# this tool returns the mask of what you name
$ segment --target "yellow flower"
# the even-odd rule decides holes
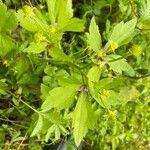
[[[45,40],[46,39],[44,35],[43,37],[43,34],[39,32],[35,34],[34,38],[36,42],[40,42]]]
[[[110,46],[113,51],[119,47],[119,45],[115,42],[111,40],[110,42]]]
[[[110,91],[109,90],[105,90],[104,88],[103,93],[103,95],[107,97],[110,95]]]
[[[4,60],[3,63],[4,65],[8,66],[9,64],[8,60]]]
[[[44,6],[43,5],[39,5],[40,10],[41,9],[44,9]]]
[[[108,117],[112,119],[115,119],[117,115],[117,112],[115,111],[109,111]]]
[[[24,12],[27,16],[31,16],[34,15],[34,11],[33,13],[34,7],[26,6],[24,6]]]
[[[142,52],[142,47],[139,45],[135,45],[131,48],[130,52],[131,50],[131,53],[135,56],[139,56]]]
[[[56,32],[56,28],[55,27],[51,25],[49,28],[49,32],[54,33]]]

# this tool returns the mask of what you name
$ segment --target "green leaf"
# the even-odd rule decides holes
[[[29,71],[30,65],[28,57],[27,57],[24,55],[23,55],[19,57],[15,63],[14,70],[15,74],[17,75],[17,79],[18,79],[24,74],[22,73],[27,73],[25,72]]]
[[[43,72],[49,76],[54,76],[52,75],[56,74],[57,67],[49,65],[47,65],[44,70],[45,71]]]
[[[87,98],[85,93],[81,93],[80,95],[74,111],[73,114],[73,128],[74,126],[73,134],[75,141],[75,142],[78,147],[81,141],[85,135],[88,129],[87,121],[88,117],[87,110],[86,98]]]
[[[17,11],[16,15],[18,20],[19,21],[21,26],[27,30],[30,31],[34,32],[39,31],[46,31],[48,28],[48,26],[44,18],[37,9],[33,8],[29,6],[24,6],[24,8]]]
[[[46,0],[48,8],[48,11],[51,23],[54,24],[55,24],[56,20],[56,13],[57,15],[56,8],[56,3],[59,1],[57,0]]]
[[[93,111],[91,103],[88,101],[86,101],[87,109],[88,116],[87,123],[88,129],[94,129],[96,124],[97,118],[97,117],[94,111]]]
[[[0,88],[0,95],[7,95],[7,92],[3,89]]]
[[[100,78],[101,72],[100,66],[96,65],[95,65],[88,71],[87,76],[89,81],[92,82],[98,82],[99,78]]]
[[[17,24],[17,19],[15,15],[15,12],[12,10],[7,11],[7,8],[5,4],[3,4],[0,0],[0,17],[1,15],[0,20],[0,26],[1,30],[5,31],[10,30],[15,28]]]
[[[40,96],[43,100],[46,99],[46,98],[49,94],[50,88],[44,84],[41,84],[41,96]]]
[[[95,83],[99,81],[101,74],[101,70],[100,66],[96,65],[94,66],[88,71],[87,75],[88,79],[88,83],[90,91],[90,93],[95,100],[96,100],[102,107],[103,105],[99,99],[98,99],[96,95],[95,86],[94,88]]]
[[[41,115],[39,113],[39,117],[35,127],[32,132],[31,134],[31,138],[32,137],[39,133],[43,126],[43,119]]]
[[[0,56],[4,56],[8,53],[14,48],[14,44],[12,40],[9,36],[2,34],[0,34]]]
[[[63,78],[59,78],[57,79],[59,84],[59,85],[64,86],[69,86],[71,84],[80,84],[81,86],[82,82],[79,78],[78,80],[75,76],[70,76],[66,77],[64,76]]]
[[[126,59],[122,58],[124,59],[115,60],[117,61],[109,62],[108,64],[113,71],[118,73],[121,74],[122,74],[122,70],[123,71],[128,75],[131,76],[135,76],[135,72],[131,66],[127,63]],[[115,55],[119,58],[120,56]]]
[[[120,103],[122,99],[120,97],[119,93],[116,92],[112,90],[108,90],[108,95],[102,94],[100,95],[101,99],[107,108],[110,108],[110,106],[115,106],[120,105]]]
[[[56,108],[61,109],[68,108],[72,103],[74,99],[75,94],[79,87],[79,85],[73,85],[72,83],[72,85],[65,87],[57,87],[53,89],[50,91],[48,96],[42,105],[42,109],[45,111],[47,111],[51,109],[52,108]]]
[[[50,49],[49,50],[49,55],[55,59],[57,60],[66,61],[71,61],[70,57],[64,53],[63,49],[58,47],[54,47]]]
[[[65,27],[70,19],[73,17],[72,1],[73,0],[58,0],[57,3],[56,8],[56,12],[58,9],[58,25],[60,29]]]
[[[5,79],[1,79],[0,82],[0,95],[6,95],[7,94],[6,89],[7,91],[7,84],[5,83]]]
[[[113,89],[117,90],[121,87],[125,85],[126,81],[126,79],[124,78],[120,78],[122,77],[114,79],[112,78],[104,78],[100,80],[96,83],[94,87],[97,92],[99,92],[99,91],[104,89],[108,90],[109,89]]]
[[[89,33],[87,33],[88,43],[90,47],[90,49],[91,49],[96,52],[99,52],[101,48],[102,45],[101,36],[99,32],[99,29],[97,25],[96,24],[94,16],[91,20],[89,29]]]
[[[79,32],[83,32],[85,27],[84,26],[85,21],[77,18],[73,18],[71,19],[70,19],[66,25],[62,28],[59,30],[62,32],[66,31]]]
[[[102,79],[97,82],[95,87],[99,88],[98,89],[98,90],[103,89],[109,88],[110,84],[114,81],[113,80],[112,78],[105,78],[103,79]],[[111,88],[111,87],[110,86],[110,88]]]
[[[35,73],[31,72],[29,72],[22,74],[19,78],[19,75],[17,75],[17,79],[18,79],[17,83],[20,84],[25,85],[23,84],[28,84],[28,85],[37,83],[38,79],[38,77],[33,74]]]
[[[4,26],[6,18],[7,7],[1,2],[3,1],[0,1],[0,28],[2,28]]]
[[[62,32],[66,31],[81,32],[84,30],[84,20],[83,20],[76,18],[71,18],[73,17],[72,0],[47,0],[48,10],[50,18],[52,24],[55,24],[56,23],[56,19],[57,19],[58,27],[59,31]]]
[[[5,22],[3,27],[2,30],[6,30],[5,31],[14,29],[17,25],[17,19],[15,15],[15,12],[13,11],[7,11]]]
[[[55,111],[51,110],[53,111],[48,111],[46,112],[42,111],[44,118],[45,119],[50,122],[54,124],[64,124],[65,122],[64,118],[61,116],[59,111]],[[44,112],[44,113],[43,114],[43,112]],[[49,118],[49,116],[50,116],[50,117]]]
[[[123,104],[128,102],[129,101],[137,99],[137,97],[138,97],[140,93],[139,92],[136,88],[137,87],[131,86],[133,87],[121,87],[119,92],[120,102],[121,100],[120,104]]]
[[[115,26],[109,39],[109,42],[107,44],[108,48],[111,44],[111,42],[117,44],[119,46],[126,44],[129,42],[130,42],[134,35],[134,33],[133,35],[134,31],[137,21],[136,17],[135,19],[133,19],[129,21],[128,20],[125,24],[123,21],[119,23],[116,25]]]
[[[31,43],[30,43],[29,47],[26,48],[22,51],[29,53],[39,54],[40,53],[44,51],[45,51],[47,44],[46,42],[35,43],[33,42]]]
[[[131,99],[135,99],[139,94],[138,91],[134,88],[125,87],[121,87],[119,90],[119,92],[116,92],[112,90],[109,90],[109,94],[106,96],[102,94],[101,97],[103,101],[108,108],[110,108],[110,106],[115,106],[127,103],[127,102],[133,100]]]

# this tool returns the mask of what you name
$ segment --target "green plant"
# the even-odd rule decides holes
[[[0,58],[1,62],[0,75],[0,102],[2,101],[0,108],[2,126],[0,127],[1,137],[1,148],[8,149],[42,149],[38,142],[43,146],[46,142],[51,144],[63,141],[67,143],[68,149],[76,149],[83,142],[83,147],[91,149],[145,149],[149,147],[150,140],[149,123],[148,119],[150,115],[149,102],[150,86],[149,81],[150,70],[149,65],[150,56],[149,52],[150,48],[149,32],[150,28],[150,4],[149,0],[142,1],[110,0],[107,2],[98,0],[89,4],[85,1],[78,2],[78,6],[74,16],[74,10],[72,4],[72,0],[46,0],[47,8],[34,7],[30,1],[30,5],[25,5],[16,12],[7,8],[5,4],[0,1]],[[105,16],[105,12],[109,7],[109,14]],[[7,131],[9,135],[9,139],[5,135]],[[78,9],[83,11],[78,14]],[[83,19],[78,19],[79,15]],[[33,145],[34,141],[37,144]]]

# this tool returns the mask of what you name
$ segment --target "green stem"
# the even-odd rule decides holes
[[[41,113],[35,109],[28,104],[22,100],[20,99],[21,102],[24,103],[24,104],[35,112],[39,114]]]
[[[35,112],[39,114],[41,113],[35,109],[25,102],[26,101],[21,100],[21,99],[20,95],[19,97],[15,95],[15,94],[10,91],[7,91],[7,92],[17,99],[20,98],[18,99],[28,107],[34,111]]]

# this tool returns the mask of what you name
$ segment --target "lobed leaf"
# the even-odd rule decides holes
[[[108,64],[113,71],[118,73],[121,74],[122,74],[123,71],[130,76],[135,76],[135,72],[133,68],[127,63],[126,59],[122,58],[124,59],[116,60],[118,61],[109,62]]]
[[[116,25],[115,26],[109,39],[108,44],[107,42],[106,47],[109,47],[112,43],[116,45],[116,44],[119,45],[114,47],[118,48],[116,47],[121,46],[130,42],[134,35],[134,32],[137,21],[136,17],[135,19],[133,19],[124,23],[123,21],[119,23]]]
[[[100,50],[102,45],[101,36],[99,32],[99,29],[97,25],[96,24],[94,16],[91,20],[89,29],[89,33],[87,33],[88,44],[89,44],[90,49],[91,49],[96,52],[100,52],[98,51]]]
[[[42,109],[45,111],[47,111],[51,109],[52,108],[56,108],[61,109],[68,108],[72,103],[74,99],[75,94],[79,87],[79,85],[73,85],[72,83],[72,85],[64,87],[57,87],[53,89],[50,91],[48,96],[42,105]]]
[[[27,30],[32,32],[41,31],[46,31],[47,28],[48,30],[48,26],[45,20],[39,11],[36,8],[36,13],[34,10],[35,8],[30,7],[28,6],[24,6],[24,8],[17,11],[16,15],[18,20],[19,21],[21,26]]]

